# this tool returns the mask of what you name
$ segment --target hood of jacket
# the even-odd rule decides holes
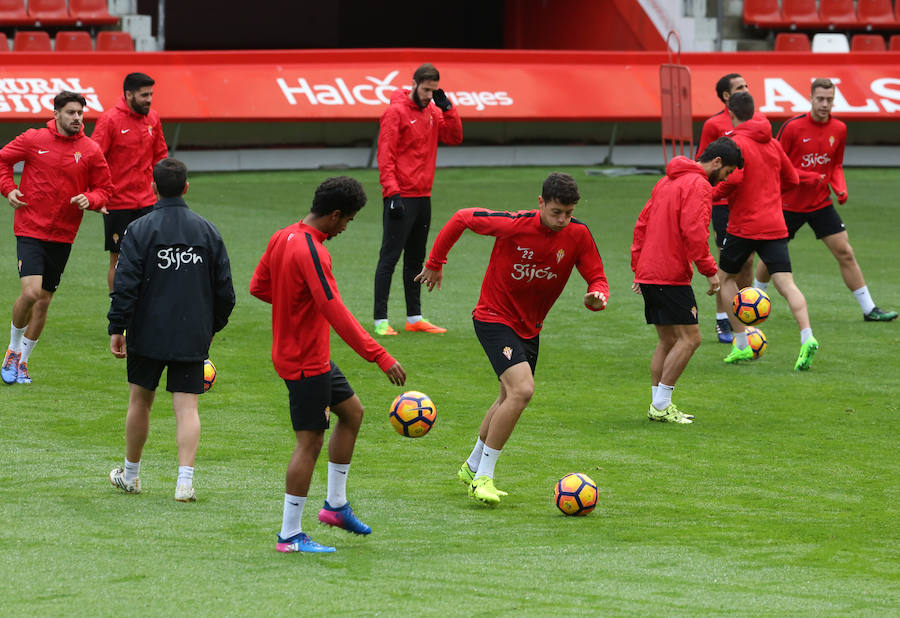
[[[670,160],[666,167],[666,174],[670,179],[674,180],[687,174],[698,173],[705,176],[705,172],[700,164],[684,156],[677,156]]]
[[[744,135],[760,143],[766,143],[772,140],[771,124],[764,118],[758,118],[755,116],[747,121],[742,123],[735,128],[735,133]]]
[[[74,135],[65,135],[58,132],[56,120],[54,117],[53,119],[49,120],[46,125],[49,131],[56,137],[62,139],[71,140],[75,140],[85,136],[84,131],[84,123],[82,123],[81,127],[78,133]]]

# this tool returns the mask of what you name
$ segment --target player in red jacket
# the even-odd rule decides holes
[[[457,474],[469,489],[469,495],[487,505],[496,505],[505,493],[496,489],[493,479],[497,458],[534,392],[534,373],[538,359],[539,335],[546,315],[566,285],[573,268],[577,268],[589,285],[583,302],[589,310],[598,311],[605,308],[609,291],[600,256],[587,225],[571,217],[579,197],[576,181],[568,174],[554,173],[548,176],[538,199],[539,209],[514,213],[472,208],[457,211],[438,234],[426,265],[415,279],[432,290],[436,284],[440,288],[448,252],[466,229],[496,238],[473,317],[475,331],[500,382],[499,395],[484,417],[475,447]]]
[[[768,122],[753,118],[754,102],[750,93],[737,93],[729,99],[729,109],[735,128],[732,138],[740,147],[745,165],[714,189],[714,198],[728,197],[729,219],[727,234],[720,253],[721,294],[732,299],[738,291],[736,277],[749,255],[755,252],[771,273],[774,286],[786,300],[801,330],[801,348],[794,370],[808,370],[819,345],[813,335],[805,298],[794,282],[788,249],[787,230],[781,210],[782,194],[796,187],[799,182],[797,173],[778,141],[772,138]],[[723,361],[730,363],[754,359],[744,326],[732,313],[730,317],[735,337],[732,349]]]
[[[891,321],[898,317],[897,311],[884,311],[875,305],[855,256],[844,224],[831,200],[831,188],[836,193],[838,204],[845,204],[848,196],[842,165],[846,138],[846,125],[831,115],[836,88],[830,79],[820,77],[811,83],[811,111],[788,120],[781,128],[778,139],[797,170],[800,178],[800,186],[783,195],[783,212],[790,240],[806,222],[810,225],[816,237],[824,242],[838,262],[844,282],[859,303],[865,321]],[[758,264],[756,286],[765,289],[770,278],[764,264]]]
[[[423,264],[431,219],[431,193],[434,177],[438,141],[454,146],[462,142],[462,126],[458,112],[439,85],[439,71],[428,62],[415,70],[411,92],[399,89],[393,93],[390,104],[381,117],[378,141],[378,162],[384,202],[382,243],[374,281],[374,322],[376,335],[397,335],[388,322],[388,303],[393,272],[402,252],[404,257],[403,278],[407,314],[406,331],[443,333],[447,330],[434,325],[421,317],[420,287],[413,281]]]
[[[331,327],[362,357],[378,364],[393,384],[404,385],[406,375],[401,365],[363,329],[342,302],[331,270],[331,257],[322,242],[339,235],[367,201],[361,184],[349,177],[328,178],[317,188],[310,213],[299,222],[278,231],[273,235],[251,279],[249,293],[272,305],[272,357],[276,371],[287,385],[291,419],[297,442],[287,470],[282,529],[277,538],[276,550],[283,552],[334,552],[335,548],[318,545],[302,532],[301,519],[311,478],[329,423],[329,411],[339,417],[328,444],[328,480],[327,499],[318,516],[320,521],[359,534],[369,534],[372,530],[355,516],[346,497],[346,480],[356,439],[363,417],[363,406],[347,380],[330,358],[329,336]]]
[[[729,115],[728,102],[729,97],[738,92],[749,92],[749,86],[740,74],[732,73],[724,76],[718,80],[715,87],[717,96],[724,104],[723,110],[713,115],[704,122],[695,158],[705,151],[707,146],[720,137],[731,135],[734,129]],[[719,343],[732,343],[733,337],[728,316],[730,309],[730,299],[725,299],[721,293],[716,293],[716,332]],[[711,218],[715,235],[716,248],[720,248],[725,237],[729,211],[727,200],[721,199],[713,203]],[[737,277],[739,287],[744,287],[751,284],[753,273],[753,259],[752,254]],[[767,120],[765,115],[760,112],[754,112],[754,118]]]
[[[647,324],[655,324],[659,340],[651,360],[651,388],[652,400],[648,413],[649,420],[686,424],[692,422],[694,417],[679,410],[671,401],[675,385],[701,341],[696,302],[691,285],[694,263],[700,273],[706,276],[709,284],[708,295],[715,295],[720,288],[716,262],[710,253],[708,228],[712,203],[712,186],[727,179],[734,170],[743,167],[741,152],[731,139],[723,137],[711,143],[695,162],[685,157],[674,157],[667,166],[666,175],[655,186],[636,223],[631,250],[631,267],[635,274],[632,286],[634,292],[643,296]]]
[[[144,73],[130,73],[125,77],[123,85],[124,95],[114,107],[100,115],[91,137],[100,147],[107,161],[115,188],[107,205],[108,214],[104,214],[105,248],[110,254],[108,274],[108,287],[112,291],[116,264],[118,259],[120,241],[128,224],[152,210],[156,197],[151,187],[153,170],[156,163],[169,156],[158,112],[151,109],[154,80]]]
[[[108,166],[98,146],[83,133],[83,114],[86,101],[81,94],[64,91],[54,97],[54,119],[48,122],[46,128],[27,130],[0,150],[0,190],[15,210],[14,221],[21,291],[13,306],[9,345],[0,372],[5,383],[28,384],[32,382],[27,363],[46,322],[48,307],[59,284],[85,209],[103,210],[112,190]],[[20,185],[14,182],[13,165],[21,161],[25,162]]]

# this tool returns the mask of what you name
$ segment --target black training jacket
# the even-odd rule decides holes
[[[226,325],[235,303],[235,297],[227,252],[220,234],[214,225],[189,209],[183,198],[160,198],[151,212],[130,224],[121,242],[108,317],[110,335],[126,332],[126,344],[128,352],[160,360],[195,361],[207,358],[212,336]]]

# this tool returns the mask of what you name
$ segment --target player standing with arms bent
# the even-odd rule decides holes
[[[831,191],[833,187],[839,204],[845,204],[848,196],[842,165],[846,138],[846,125],[831,115],[835,92],[835,85],[827,77],[813,80],[811,87],[811,111],[788,120],[780,129],[778,139],[797,170],[800,178],[800,185],[783,196],[783,212],[790,240],[799,228],[808,223],[818,239],[823,241],[838,262],[844,282],[859,303],[865,321],[891,321],[898,317],[897,311],[883,311],[875,305],[854,254],[843,222],[832,202]],[[758,264],[756,286],[765,289],[770,277],[763,264]]]
[[[374,295],[374,317],[375,333],[381,336],[398,334],[388,323],[388,302],[393,272],[402,252],[403,256],[403,280],[407,312],[406,331],[445,333],[446,329],[434,325],[421,317],[421,288],[413,281],[423,264],[431,219],[431,194],[434,178],[438,141],[454,146],[463,142],[460,116],[439,85],[440,74],[432,64],[426,62],[414,72],[412,90],[408,93],[402,89],[394,90],[389,107],[381,117],[377,156],[384,202],[382,244],[375,274]]]
[[[457,211],[438,234],[426,265],[416,279],[432,290],[436,285],[440,290],[448,252],[466,229],[496,238],[473,317],[475,331],[500,382],[499,396],[485,414],[475,446],[467,461],[461,465],[458,475],[476,501],[494,506],[504,494],[494,486],[494,469],[502,449],[534,392],[534,374],[538,360],[539,336],[546,315],[565,287],[574,267],[589,284],[583,299],[585,306],[592,311],[604,310],[610,290],[593,236],[585,224],[573,218],[574,207],[580,198],[575,180],[569,174],[551,173],[545,181],[538,202],[540,209],[513,213],[471,208]]]
[[[720,287],[716,263],[709,251],[709,223],[712,201],[712,186],[725,179],[736,169],[743,167],[741,152],[731,139],[723,137],[710,144],[699,157],[699,163],[684,157],[674,157],[667,166],[666,176],[657,183],[635,226],[631,251],[631,265],[634,273],[633,292],[643,295],[647,324],[655,324],[659,339],[651,361],[651,388],[652,402],[647,414],[651,421],[691,423],[694,417],[679,410],[671,401],[675,385],[701,341],[696,303],[691,284],[694,263],[709,282],[708,296],[716,294]]]
[[[363,406],[342,372],[331,360],[329,338],[331,328],[363,358],[378,365],[394,385],[403,385],[407,376],[401,365],[363,329],[343,303],[332,274],[331,257],[322,243],[342,233],[367,201],[360,182],[348,177],[334,177],[326,180],[317,187],[310,212],[299,222],[277,231],[272,237],[252,276],[249,293],[272,305],[272,358],[276,371],[287,386],[291,419],[296,438],[296,445],[288,465],[281,532],[277,536],[276,549],[281,552],[334,552],[335,548],[314,543],[302,530],[301,519],[312,475],[329,423],[329,411],[339,417],[328,444],[328,471],[327,498],[318,516],[321,522],[359,534],[370,534],[372,529],[356,517],[347,499],[346,482],[355,443],[363,417]]]
[[[108,287],[112,291],[120,242],[129,223],[148,213],[156,202],[152,186],[154,164],[169,156],[158,112],[151,110],[154,80],[144,73],[130,73],[125,77],[123,85],[124,95],[114,107],[100,115],[91,137],[100,147],[107,161],[115,188],[107,204],[108,214],[104,214],[105,248],[109,252]]]
[[[31,384],[32,380],[27,364],[46,322],[48,307],[58,287],[85,210],[102,210],[113,189],[107,164],[98,146],[83,133],[84,96],[64,90],[54,97],[54,117],[45,128],[27,130],[0,150],[0,190],[15,211],[14,221],[21,291],[13,306],[9,346],[0,369],[0,375],[5,383]],[[13,180],[13,164],[24,160],[24,167],[19,188]]]

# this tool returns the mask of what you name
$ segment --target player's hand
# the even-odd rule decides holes
[[[436,106],[445,112],[451,109],[452,105],[448,98],[443,90],[439,88],[432,92],[432,99]]]
[[[706,291],[707,295],[712,296],[719,292],[720,288],[720,282],[717,274],[707,277],[709,288],[707,292]]]
[[[642,291],[639,283],[635,281],[633,281],[631,285],[631,289],[635,294],[642,295]]]
[[[603,293],[596,291],[592,292],[587,292],[584,297],[584,304],[589,308],[597,310],[601,310],[605,308],[607,303],[607,298]]]
[[[385,371],[385,373],[392,384],[399,386],[404,386],[406,379],[406,374],[399,362],[395,362],[395,364]]]
[[[90,207],[90,203],[87,197],[83,194],[79,194],[74,197],[70,199],[70,203],[75,204],[80,210],[84,210]]]
[[[114,334],[110,336],[110,349],[113,355],[117,358],[126,358],[126,343],[124,334]]]
[[[22,200],[23,195],[19,189],[12,189],[7,196],[10,206],[14,209],[27,205],[27,203]]]
[[[389,201],[387,206],[389,217],[393,219],[399,219],[403,217],[405,213],[405,205],[400,194],[399,193],[388,197]]]
[[[837,198],[839,205],[843,205],[847,202],[848,196],[847,192],[840,192],[842,193],[837,193]]]
[[[438,271],[432,270],[424,266],[422,270],[414,279],[414,281],[423,284],[427,287],[430,293],[436,285],[439,290],[441,289],[443,273],[443,270]]]

